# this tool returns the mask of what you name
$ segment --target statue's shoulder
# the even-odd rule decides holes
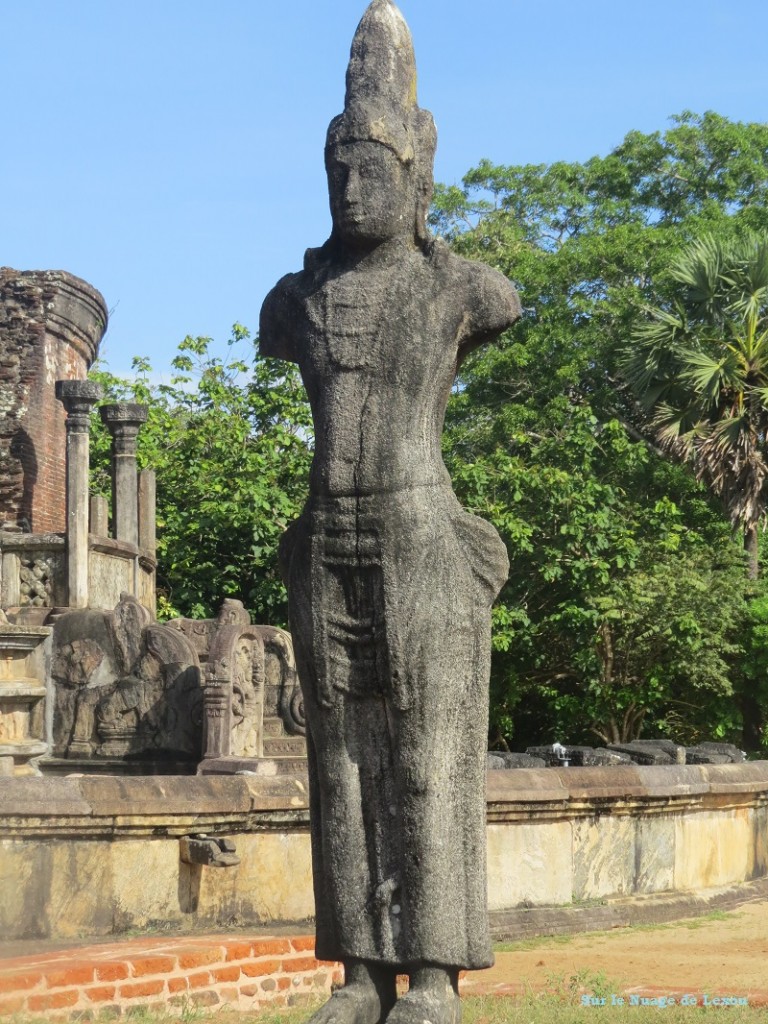
[[[455,254],[442,239],[436,239],[432,244],[429,258],[447,290],[463,319],[462,337],[460,347],[471,348],[490,340],[515,323],[520,317],[521,309],[518,294],[512,283],[499,271],[482,262],[466,259]]]
[[[263,302],[260,314],[259,331],[259,350],[261,355],[292,361],[296,359],[292,335],[293,313],[296,274],[289,274],[281,278],[268,294]]]
[[[307,265],[311,262],[310,254],[319,250],[309,250],[306,255],[304,269],[297,273],[290,273],[281,278],[268,294],[263,303],[260,315],[259,338],[259,347],[261,355],[294,361],[298,361],[296,342],[305,313],[307,298],[313,289],[316,273],[315,268]]]
[[[517,292],[507,277],[496,269],[481,261],[467,259],[454,253],[443,239],[437,237],[432,244],[430,252],[431,261],[438,271],[449,276],[455,284],[468,290],[476,297],[490,301],[496,301],[500,299],[507,305],[511,295],[514,307],[519,315],[519,308],[515,303],[517,299]]]

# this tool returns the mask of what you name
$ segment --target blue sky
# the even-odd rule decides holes
[[[282,274],[300,267],[304,248],[324,242],[330,229],[322,152],[327,121],[342,109],[348,48],[365,0],[184,0],[0,0],[0,83],[3,158],[0,162],[1,264],[21,269],[67,269],[102,291],[112,314],[102,353],[113,372],[128,373],[132,355],[148,356],[159,373],[166,372],[180,340],[188,333],[225,340],[234,321],[256,328],[262,297]],[[737,120],[768,121],[768,4],[763,0],[650,0],[642,4],[620,0],[402,0],[401,7],[413,31],[419,70],[419,102],[434,112],[439,134],[436,179],[452,184],[484,156],[499,164],[583,159],[610,151],[630,129],[663,130],[670,114],[711,109]]]

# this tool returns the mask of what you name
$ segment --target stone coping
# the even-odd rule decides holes
[[[26,533],[19,531],[0,530],[0,553],[13,552],[63,550],[66,546],[66,541],[63,534],[55,533]]]
[[[98,552],[129,560],[138,556],[140,552],[138,546],[124,540],[119,540],[112,538],[89,534],[89,549]]]
[[[277,829],[306,829],[309,821],[307,773],[295,770],[292,774],[227,776],[114,776],[104,775],[5,779],[0,787],[0,837],[51,836],[100,837],[175,836],[204,831],[214,835]],[[561,820],[611,815],[678,813],[683,810],[716,810],[768,804],[768,760],[731,765],[671,766],[635,766],[497,770],[488,772],[488,822]]]
[[[28,625],[5,622],[0,621],[0,649],[9,648],[16,650],[32,650],[52,633],[52,627],[35,625]]]
[[[622,765],[618,766],[496,770],[488,772],[488,821],[504,821],[535,816],[537,820],[594,816],[601,814],[633,814],[642,806],[643,813],[710,807],[722,808],[768,802],[768,760],[729,765],[651,766]]]
[[[0,530],[0,553],[9,552],[18,553],[65,550],[67,540],[63,534],[53,533],[28,533]],[[129,560],[138,557],[145,559],[152,568],[157,562],[151,550],[145,550],[129,542],[89,533],[88,538],[90,550]]]

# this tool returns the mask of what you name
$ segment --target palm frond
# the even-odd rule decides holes
[[[747,528],[766,516],[768,502],[768,232],[726,239],[707,234],[688,247],[674,262],[669,273],[680,288],[673,304],[647,310],[644,321],[632,333],[633,348],[621,368],[646,413],[663,449],[675,457],[692,463],[697,477],[722,500],[732,523]]]
[[[724,388],[743,387],[741,362],[736,351],[726,349],[719,358],[714,358],[704,352],[688,349],[681,352],[681,362],[680,379],[690,385],[695,393],[708,408],[718,404]]]

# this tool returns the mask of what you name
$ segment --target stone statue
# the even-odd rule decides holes
[[[472,348],[490,341],[519,318],[519,299],[509,282],[494,269],[456,257],[426,230],[436,136],[432,115],[417,106],[412,38],[402,15],[390,0],[373,0],[360,23],[352,46],[344,112],[330,124],[325,153],[334,231],[323,248],[308,251],[303,272],[283,277],[263,303],[260,333],[261,354],[298,362],[312,406],[316,436],[308,504],[286,533],[280,550],[306,718],[318,958],[344,961],[346,983],[311,1020],[315,1024],[452,1024],[459,1020],[458,972],[492,964],[486,912],[485,837],[485,774],[491,605],[509,571],[505,547],[491,525],[463,511],[451,488],[439,445],[445,408],[459,363]],[[410,992],[396,1000],[395,978],[408,973]]]

